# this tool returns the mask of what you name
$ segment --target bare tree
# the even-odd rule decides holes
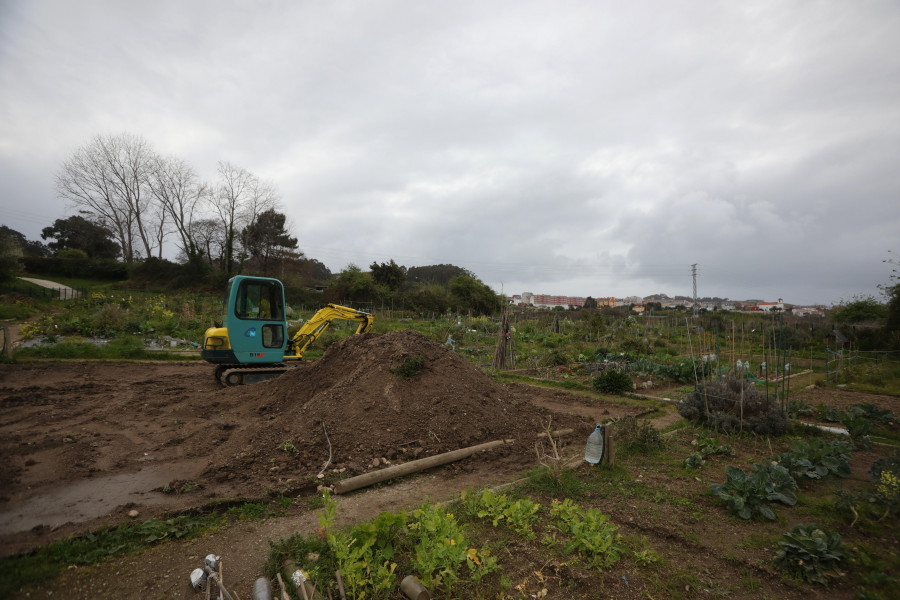
[[[192,232],[192,224],[197,213],[201,212],[204,205],[210,202],[210,187],[200,181],[195,171],[187,162],[174,156],[168,157],[156,157],[151,166],[149,181],[150,188],[155,199],[163,211],[163,219],[167,218],[178,237],[178,249],[189,261],[196,258],[203,252]]]
[[[208,259],[211,268],[215,268],[217,261],[220,265],[223,260],[225,243],[223,235],[224,231],[217,219],[199,219],[192,222],[190,226],[190,234],[195,243],[200,254],[205,254]]]
[[[226,162],[220,162],[218,168],[219,182],[212,196],[213,205],[217,213],[224,233],[223,256],[223,268],[228,275],[235,271],[235,259],[237,254],[242,264],[245,254],[236,246],[239,241],[238,233],[245,227],[254,223],[258,215],[268,209],[276,208],[278,203],[277,190],[272,184],[260,181],[255,174]]]
[[[154,248],[161,243],[161,237],[154,236],[155,218],[150,209],[151,196],[148,192],[148,171],[150,163],[154,158],[154,151],[143,138],[125,133],[116,135],[98,136],[87,145],[80,148],[65,162],[56,177],[57,194],[79,208],[86,210],[95,215],[116,234],[126,262],[133,262],[141,253],[135,247],[138,242],[142,245],[146,256],[151,256]]]

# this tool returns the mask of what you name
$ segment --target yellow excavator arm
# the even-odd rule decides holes
[[[316,313],[307,321],[303,325],[288,342],[284,356],[284,360],[300,360],[308,347],[325,331],[334,320],[342,320],[355,321],[359,323],[355,333],[360,334],[370,330],[374,321],[373,315],[347,307],[333,304],[329,304]]]

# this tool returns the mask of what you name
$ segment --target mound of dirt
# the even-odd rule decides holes
[[[332,345],[316,363],[300,365],[276,379],[259,384],[226,390],[229,404],[242,406],[248,422],[223,443],[216,454],[225,460],[209,467],[206,474],[220,481],[226,478],[246,479],[267,470],[275,479],[308,478],[318,473],[329,459],[329,441],[332,455],[329,470],[337,469],[349,474],[364,472],[385,460],[402,462],[498,439],[515,439],[517,444],[500,452],[526,452],[532,455],[536,434],[544,430],[552,415],[548,410],[534,406],[522,392],[489,379],[480,369],[446,347],[412,330],[381,334],[354,335]],[[584,427],[584,419],[553,414],[553,427]]]

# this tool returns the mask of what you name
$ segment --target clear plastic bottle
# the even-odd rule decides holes
[[[588,438],[585,453],[585,461],[595,465],[603,459],[605,426],[598,424],[595,429]]]

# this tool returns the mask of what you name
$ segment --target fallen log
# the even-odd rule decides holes
[[[553,434],[558,437],[564,435],[573,433],[574,429],[562,429],[553,431]],[[548,434],[546,432],[542,432],[537,434],[537,438],[547,438]]]
[[[335,493],[341,494],[365,487],[390,479],[414,473],[462,459],[482,451],[489,450],[507,444],[511,444],[515,440],[497,440],[405,463],[343,480],[336,484]]]

